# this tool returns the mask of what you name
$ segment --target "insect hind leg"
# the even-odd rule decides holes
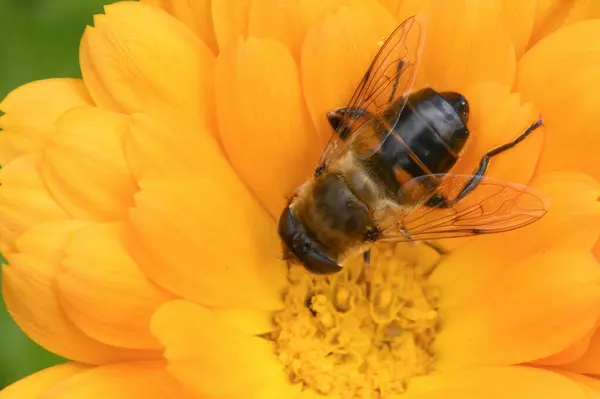
[[[512,148],[522,141],[538,128],[543,125],[542,119],[539,119],[527,128],[524,132],[511,142],[503,144],[490,150],[482,157],[476,170],[474,171],[473,176],[463,187],[453,202],[455,203],[459,201],[476,188],[481,181],[488,167],[490,159],[495,156],[502,153],[507,150]]]

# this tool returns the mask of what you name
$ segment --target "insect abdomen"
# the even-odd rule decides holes
[[[455,164],[468,136],[468,131],[465,125],[468,109],[468,105],[462,96],[456,93],[438,93],[428,87],[411,95],[408,102],[391,134],[388,133],[398,111],[393,108],[398,104],[392,104],[382,116],[387,123],[382,124],[377,133],[381,141],[380,147],[365,164],[370,171],[383,185],[388,195],[393,198],[404,183],[414,177],[430,174],[445,173]]]

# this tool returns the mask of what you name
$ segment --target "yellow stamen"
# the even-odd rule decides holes
[[[429,373],[434,357],[430,349],[438,323],[437,303],[439,295],[436,289],[428,284],[427,277],[438,260],[437,253],[422,245],[412,247],[402,244],[394,247],[373,248],[369,267],[363,264],[362,257],[349,261],[340,273],[330,276],[316,276],[306,272],[301,266],[291,265],[289,273],[290,285],[284,308],[274,316],[278,329],[270,336],[277,344],[279,358],[294,382],[300,382],[306,387],[324,394],[338,394],[342,399],[383,398],[404,392],[407,383],[412,377]]]

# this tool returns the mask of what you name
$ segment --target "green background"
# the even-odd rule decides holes
[[[81,35],[86,25],[92,23],[92,15],[102,12],[102,6],[115,1],[89,0],[0,0],[0,68],[0,98],[4,98],[9,91],[29,81],[52,77],[80,77],[78,62],[78,48]],[[26,337],[13,322],[2,304],[0,308],[0,388],[5,386],[27,375],[63,360],[45,351]]]

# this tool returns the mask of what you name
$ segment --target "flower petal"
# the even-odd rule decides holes
[[[307,34],[301,50],[301,73],[304,92],[311,117],[319,133],[321,147],[325,144],[331,135],[331,128],[326,119],[326,113],[334,108],[346,105],[377,50],[377,43],[385,38],[394,29],[396,22],[382,5],[368,7],[364,4],[357,3],[346,7],[314,24]]]
[[[449,372],[422,377],[418,377],[412,380],[407,393],[403,398],[410,399],[507,399],[530,399],[534,398],[555,399],[590,399],[586,391],[577,383],[557,373],[529,367],[500,367],[489,367]]]
[[[282,260],[280,244],[275,223],[239,183],[227,184],[232,179],[218,179],[219,167],[225,178],[229,176],[224,167],[216,162],[213,166],[213,176],[185,176],[162,178],[148,178],[138,182],[141,190],[136,196],[136,207],[131,210],[129,228],[129,250],[144,272],[157,284],[182,297],[211,306],[270,310],[281,306],[281,292],[286,283],[285,276],[286,265]]]
[[[0,129],[4,129],[0,136],[0,164],[4,165],[16,156],[38,150],[44,147],[47,141],[54,131],[54,123],[66,111],[74,107],[92,105],[92,101],[82,80],[78,79],[61,79],[57,78],[37,81],[26,84],[12,91],[0,104],[0,111],[5,113],[0,119]]]
[[[573,172],[552,172],[540,176],[531,184],[552,199],[548,213],[541,219],[529,226],[501,234],[478,237],[450,254],[444,260],[433,273],[430,279],[431,283],[445,287],[441,306],[450,307],[458,305],[467,301],[484,287],[494,284],[496,274],[515,262],[533,254],[555,248],[564,248],[588,251],[592,248],[600,232],[600,204],[597,200],[600,196],[600,185],[592,178],[584,174]]]
[[[136,187],[124,154],[123,141],[130,125],[127,116],[97,107],[79,107],[66,112],[57,122],[56,133],[52,138],[51,143],[45,150],[41,170],[50,192],[72,217],[80,219],[104,221],[122,219],[133,202],[133,195]]]
[[[597,327],[587,332],[588,333],[565,349],[557,353],[541,359],[531,362],[531,364],[546,366],[556,366],[574,362],[583,356],[589,348],[591,341],[597,331]]]
[[[167,368],[172,375],[199,395],[221,396],[241,392],[266,382],[282,373],[281,365],[276,357],[273,343],[258,337],[253,337],[241,334],[222,322],[203,306],[180,300],[167,303],[158,310],[153,318],[151,326],[153,332],[166,347],[165,356],[169,364]]]
[[[60,365],[54,366],[35,373],[12,384],[0,391],[0,399],[38,399],[42,393],[64,380],[77,374],[84,372],[89,367],[75,363],[66,363]]]
[[[514,48],[503,19],[503,5],[501,0],[494,0],[482,2],[478,0],[457,0],[450,2],[431,1],[420,7],[427,17],[427,25],[426,42],[415,85],[417,87],[430,86],[439,91],[455,91],[462,92],[474,82],[489,81],[511,86],[514,82],[516,64]],[[400,8],[399,18],[403,19],[414,13],[414,2]]]
[[[590,134],[590,127],[600,124],[600,115],[597,111],[597,105],[600,100],[600,41],[591,39],[600,36],[600,20],[591,20],[573,24],[543,39],[523,56],[518,65],[517,89],[522,93],[524,100],[533,102],[541,113],[546,127],[546,139],[538,168],[538,173],[549,171],[569,169],[584,171],[600,179],[600,163],[598,163],[596,148],[600,147],[599,135]]]
[[[73,233],[82,227],[82,223],[75,221],[47,223],[29,231],[16,243],[19,252],[7,255],[8,265],[3,265],[2,288],[4,301],[10,314],[17,324],[31,338],[46,349],[59,355],[82,363],[101,364],[131,359],[138,359],[157,355],[150,352],[127,350],[103,344],[91,338],[78,329],[65,315],[56,297],[55,277],[64,247]],[[39,241],[45,238],[51,242]]]
[[[303,101],[298,71],[292,56],[282,44],[273,40],[251,38],[246,41],[240,40],[220,54],[216,64],[216,80],[215,85],[220,135],[226,152],[235,170],[250,187],[274,218],[278,217],[295,188],[309,177],[318,160],[320,149],[315,144],[317,137]]]
[[[252,1],[250,0],[211,0],[212,19],[214,26],[214,32],[218,46],[221,51],[230,44],[231,40],[236,40],[241,35],[245,36],[247,32],[248,18],[249,11]]]
[[[523,55],[529,46],[530,39],[534,26],[538,3],[538,0],[503,0],[504,17],[508,32],[512,39],[517,59]]]
[[[566,369],[574,372],[586,374],[600,375],[600,330],[596,330],[591,339],[588,347],[585,353],[580,358],[569,364],[560,366]]]
[[[305,35],[312,25],[327,14],[335,11],[344,5],[361,2],[370,2],[372,7],[379,7],[375,0],[331,0],[327,1],[315,0],[263,0],[252,2],[249,12],[248,23],[248,35],[260,38],[273,38],[284,44],[295,58],[299,59],[302,45]]]
[[[538,115],[534,110],[532,104],[522,104],[519,93],[510,93],[510,87],[501,85],[497,83],[490,82],[476,84],[467,88],[464,93],[470,105],[469,127],[471,134],[464,152],[453,169],[451,173],[472,173],[478,166],[483,155],[490,150],[500,145],[511,142],[522,133],[538,119]],[[533,175],[544,140],[544,132],[543,127],[537,130],[529,137],[514,148],[493,158],[486,172],[486,176],[527,185]]]
[[[184,23],[191,30],[216,54],[218,50],[213,25],[211,11],[211,0],[141,0],[142,3],[148,3],[163,9]]]
[[[581,384],[588,392],[591,398],[598,398],[600,395],[600,380],[579,374],[559,369],[553,369],[553,371],[561,374]]]
[[[10,250],[16,238],[31,227],[48,220],[55,220],[68,219],[68,215],[49,193],[39,171],[40,158],[39,154],[32,154],[22,156],[0,169],[0,241],[2,245],[2,251]]]
[[[272,312],[260,310],[240,309],[235,309],[228,308],[224,309],[213,309],[212,312],[220,321],[233,327],[243,334],[252,335],[261,335],[273,331],[276,327],[273,321],[273,317]]]
[[[600,311],[600,270],[596,261],[588,252],[555,249],[528,258],[497,274],[493,284],[482,287],[480,294],[475,296],[467,303],[453,308],[445,309],[442,317],[444,325],[436,340],[437,357],[436,366],[440,369],[454,369],[468,366],[524,363],[557,353],[581,338],[595,327]]]
[[[145,277],[125,250],[123,244],[123,226],[119,224],[94,224],[75,233],[65,249],[65,258],[61,263],[61,269],[57,277],[58,296],[61,304],[68,316],[80,329],[93,338],[108,345],[136,349],[160,349],[160,345],[149,329],[150,318],[157,308],[172,297],[155,286]]]
[[[202,119],[211,132],[215,132],[213,89],[212,85],[214,57],[210,49],[195,36],[187,27],[158,8],[135,2],[119,2],[106,7],[106,15],[95,16],[95,28],[88,27],[83,36],[80,51],[81,67],[85,83],[95,101],[101,106],[125,113],[146,111],[159,112],[163,106],[173,106]]]
[[[563,22],[566,18],[571,7],[574,2],[571,1],[567,2],[560,0],[538,0],[536,14],[533,31],[531,37],[530,44],[535,44],[541,39],[555,31]]]
[[[150,399],[196,399],[166,372],[164,362],[131,362],[98,367],[78,374],[53,387],[45,392],[38,399],[79,399],[100,398],[123,399],[139,398]]]

